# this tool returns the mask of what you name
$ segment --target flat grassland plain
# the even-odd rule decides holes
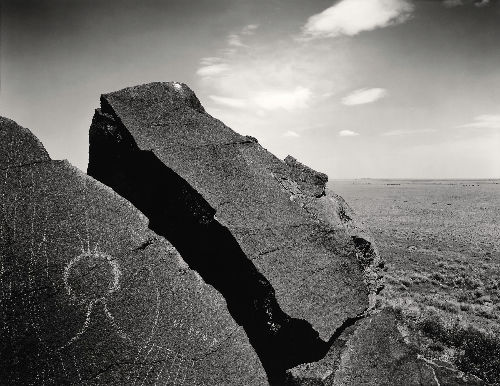
[[[375,237],[377,248],[386,262],[386,281],[379,300],[379,305],[388,305],[394,308],[402,322],[402,331],[407,341],[434,359],[454,363],[459,369],[475,374],[490,384],[500,384],[500,180],[392,180],[363,179],[359,180],[336,180],[329,182],[329,187],[344,198]]]

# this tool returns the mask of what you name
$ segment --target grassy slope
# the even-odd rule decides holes
[[[355,181],[334,181],[329,184],[334,191],[344,197],[375,236],[381,255],[387,261],[387,274],[386,287],[381,295],[380,303],[392,306],[399,312],[407,327],[408,340],[433,358],[453,362],[462,370],[474,373],[492,384],[500,384],[500,184],[496,181],[409,181],[359,180]]]

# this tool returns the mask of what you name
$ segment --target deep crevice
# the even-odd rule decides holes
[[[261,361],[271,384],[284,384],[286,370],[299,364],[317,361],[325,355],[331,343],[322,341],[318,334],[307,321],[290,317],[280,309],[272,286],[247,257],[230,231],[213,217],[216,212],[201,195],[181,177],[161,162],[152,151],[143,151],[138,148],[133,138],[105,100],[101,97],[101,109],[96,110],[90,131],[90,144],[88,174],[109,186],[132,203],[149,218],[149,228],[170,241],[190,267],[201,275],[205,282],[215,287],[225,298],[229,312],[237,323],[244,328],[250,341]]]

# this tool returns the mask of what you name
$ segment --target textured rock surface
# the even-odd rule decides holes
[[[298,183],[301,191],[314,197],[320,197],[325,195],[325,185],[328,180],[328,176],[324,173],[320,173],[300,163],[290,155],[285,158],[285,162],[290,168],[290,174],[293,180]]]
[[[391,311],[386,310],[360,321],[354,326],[344,332],[321,361],[301,365],[289,371],[289,385],[355,386],[360,385],[403,385],[407,386],[432,385],[438,386],[449,385],[479,385],[484,384],[478,379],[464,374],[449,367],[424,359],[414,350],[407,346],[397,326],[395,318]]]
[[[286,163],[278,159],[261,147],[254,138],[239,135],[206,113],[193,93],[187,86],[177,83],[153,83],[122,90],[101,96],[101,108],[96,111],[91,129],[88,173],[109,186],[128,199],[150,219],[150,227],[173,243],[186,261],[223,294],[236,321],[244,326],[249,337],[269,373],[280,372],[297,364],[319,359],[327,352],[329,340],[339,326],[368,309],[370,288],[358,248],[339,216],[334,196],[323,193],[327,177],[308,168],[289,157]],[[317,215],[323,205],[328,212]]]
[[[41,143],[29,130],[19,126],[13,121],[7,118],[0,117],[0,167],[4,168],[10,165],[21,165],[46,161],[51,159]]]
[[[379,255],[374,238],[364,225],[359,222],[356,215],[342,197],[326,189],[325,195],[317,199],[306,199],[303,205],[310,211],[334,228],[343,228],[351,237],[356,249],[356,254],[363,271],[364,280],[369,290],[370,301],[370,305],[373,306],[375,301],[375,296],[383,287],[383,280],[382,271],[384,267],[384,262]]]
[[[51,161],[39,141],[25,129],[1,117],[0,122],[0,298],[0,379],[2,384],[97,384],[258,385],[267,383],[264,371],[242,328],[237,325],[228,313],[224,299],[185,264],[171,244],[148,229],[147,219],[127,201],[102,184],[85,175],[64,161]]]

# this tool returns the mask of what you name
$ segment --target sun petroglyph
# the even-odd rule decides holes
[[[122,274],[118,261],[108,254],[98,251],[96,247],[95,251],[88,250],[83,252],[74,258],[66,265],[63,275],[63,279],[66,292],[72,301],[81,306],[85,306],[86,310],[86,315],[84,323],[79,332],[64,345],[61,349],[70,345],[82,335],[90,324],[92,314],[95,306],[100,302],[103,306],[104,313],[121,337],[125,339],[130,340],[127,334],[120,328],[111,312],[109,311],[107,302],[110,295],[111,295],[120,289],[120,278]]]
[[[121,271],[118,262],[109,255],[98,251],[87,251],[72,259],[66,267],[64,271],[64,281],[67,294],[75,301],[79,304],[89,303],[93,301],[105,301],[109,295],[119,290]]]

